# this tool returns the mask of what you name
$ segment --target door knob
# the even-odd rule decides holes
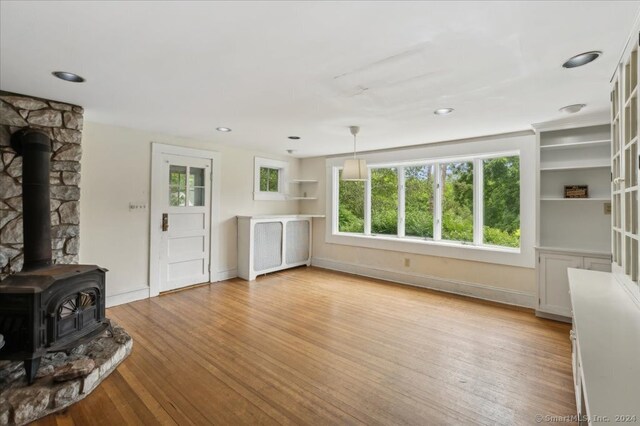
[[[167,213],[163,213],[162,216],[162,231],[164,232],[168,231],[169,227],[169,222],[168,215]]]

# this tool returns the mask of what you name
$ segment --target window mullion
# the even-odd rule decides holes
[[[475,159],[473,166],[474,169],[473,174],[473,199],[474,221],[473,225],[474,245],[483,245],[483,232],[484,226],[483,222],[484,216],[483,207],[484,209],[483,196],[484,189],[483,186],[483,159]]]
[[[401,166],[397,168],[398,194],[398,204],[397,227],[397,233],[398,237],[405,237],[405,178],[404,167]]]
[[[339,232],[339,192],[340,178],[339,180],[340,173],[340,169],[336,167],[333,167],[331,172],[332,174],[332,193],[331,191],[332,199],[333,216],[332,219],[332,234]]]
[[[442,188],[443,184],[441,181],[441,163],[435,163],[433,167],[434,167],[434,173],[435,177],[434,182],[435,187],[434,190],[434,210],[433,219],[434,223],[433,225],[434,233],[433,231],[434,236],[433,237],[435,241],[441,240],[442,230],[442,195],[443,193]]]
[[[186,174],[185,178],[186,182],[185,187],[185,206],[189,206],[190,183],[190,166],[186,166]]]
[[[371,235],[371,170],[369,167],[367,170],[367,179],[365,182],[365,197],[364,214],[365,218],[364,235]]]

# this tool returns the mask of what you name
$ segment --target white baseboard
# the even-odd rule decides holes
[[[143,287],[143,288],[132,290],[125,292],[109,296],[107,296],[106,301],[106,306],[107,308],[131,302],[148,298],[150,297],[150,287]]]
[[[106,297],[106,306],[107,308],[151,297],[150,291],[150,287],[145,287],[136,289],[113,295]],[[238,277],[237,276],[237,269],[231,269],[227,270],[221,271],[217,273],[217,281],[222,281]]]
[[[218,272],[217,281],[222,281],[227,280],[238,277],[238,274],[237,269],[230,269],[228,270],[220,271]]]
[[[561,315],[550,313],[544,312],[536,309],[535,313],[537,317],[558,321],[572,324],[572,318]]]
[[[535,308],[535,294],[521,291],[489,286],[481,284],[461,281],[451,280],[438,277],[397,271],[361,265],[314,257],[311,262],[313,266],[333,270],[404,284],[472,297],[480,299],[529,308]]]

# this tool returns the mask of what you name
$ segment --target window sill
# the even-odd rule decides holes
[[[350,233],[327,233],[327,242],[337,244],[376,249],[387,250],[431,256],[444,257],[522,267],[534,268],[535,264],[533,256],[526,250],[519,248],[514,248],[495,246],[481,246],[450,241],[432,241],[419,238],[373,235],[366,235]]]

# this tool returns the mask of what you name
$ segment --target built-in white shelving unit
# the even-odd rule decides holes
[[[640,17],[622,56],[612,80],[611,99],[611,123],[612,155],[611,162],[612,174],[613,210],[611,240],[612,244],[613,272],[630,293],[636,302],[640,305],[640,232],[639,228],[640,204],[639,166],[640,104],[639,88],[640,72],[639,55],[640,33]]]
[[[316,200],[318,199],[316,195],[318,180],[310,179],[291,179],[288,183],[290,184],[290,188],[294,191],[286,198],[289,200]]]
[[[610,125],[604,124],[594,126],[538,130],[539,158],[539,177],[537,255],[538,295],[537,314],[570,320],[571,314],[571,303],[568,293],[569,286],[567,272],[568,267],[606,271],[610,270],[611,245],[609,235],[611,231],[611,175],[610,168],[611,148]],[[588,185],[588,198],[564,198],[565,185]]]
[[[611,81],[611,162],[610,187],[613,196],[610,232],[611,254],[610,273],[568,269],[573,320],[572,340],[573,368],[577,414],[586,421],[579,423],[591,426],[611,423],[612,419],[622,422],[638,422],[640,418],[640,405],[638,401],[640,390],[640,238],[639,230],[640,214],[639,155],[640,111],[638,82],[640,78],[639,60],[640,30],[639,14]],[[617,413],[630,413],[621,416]]]

